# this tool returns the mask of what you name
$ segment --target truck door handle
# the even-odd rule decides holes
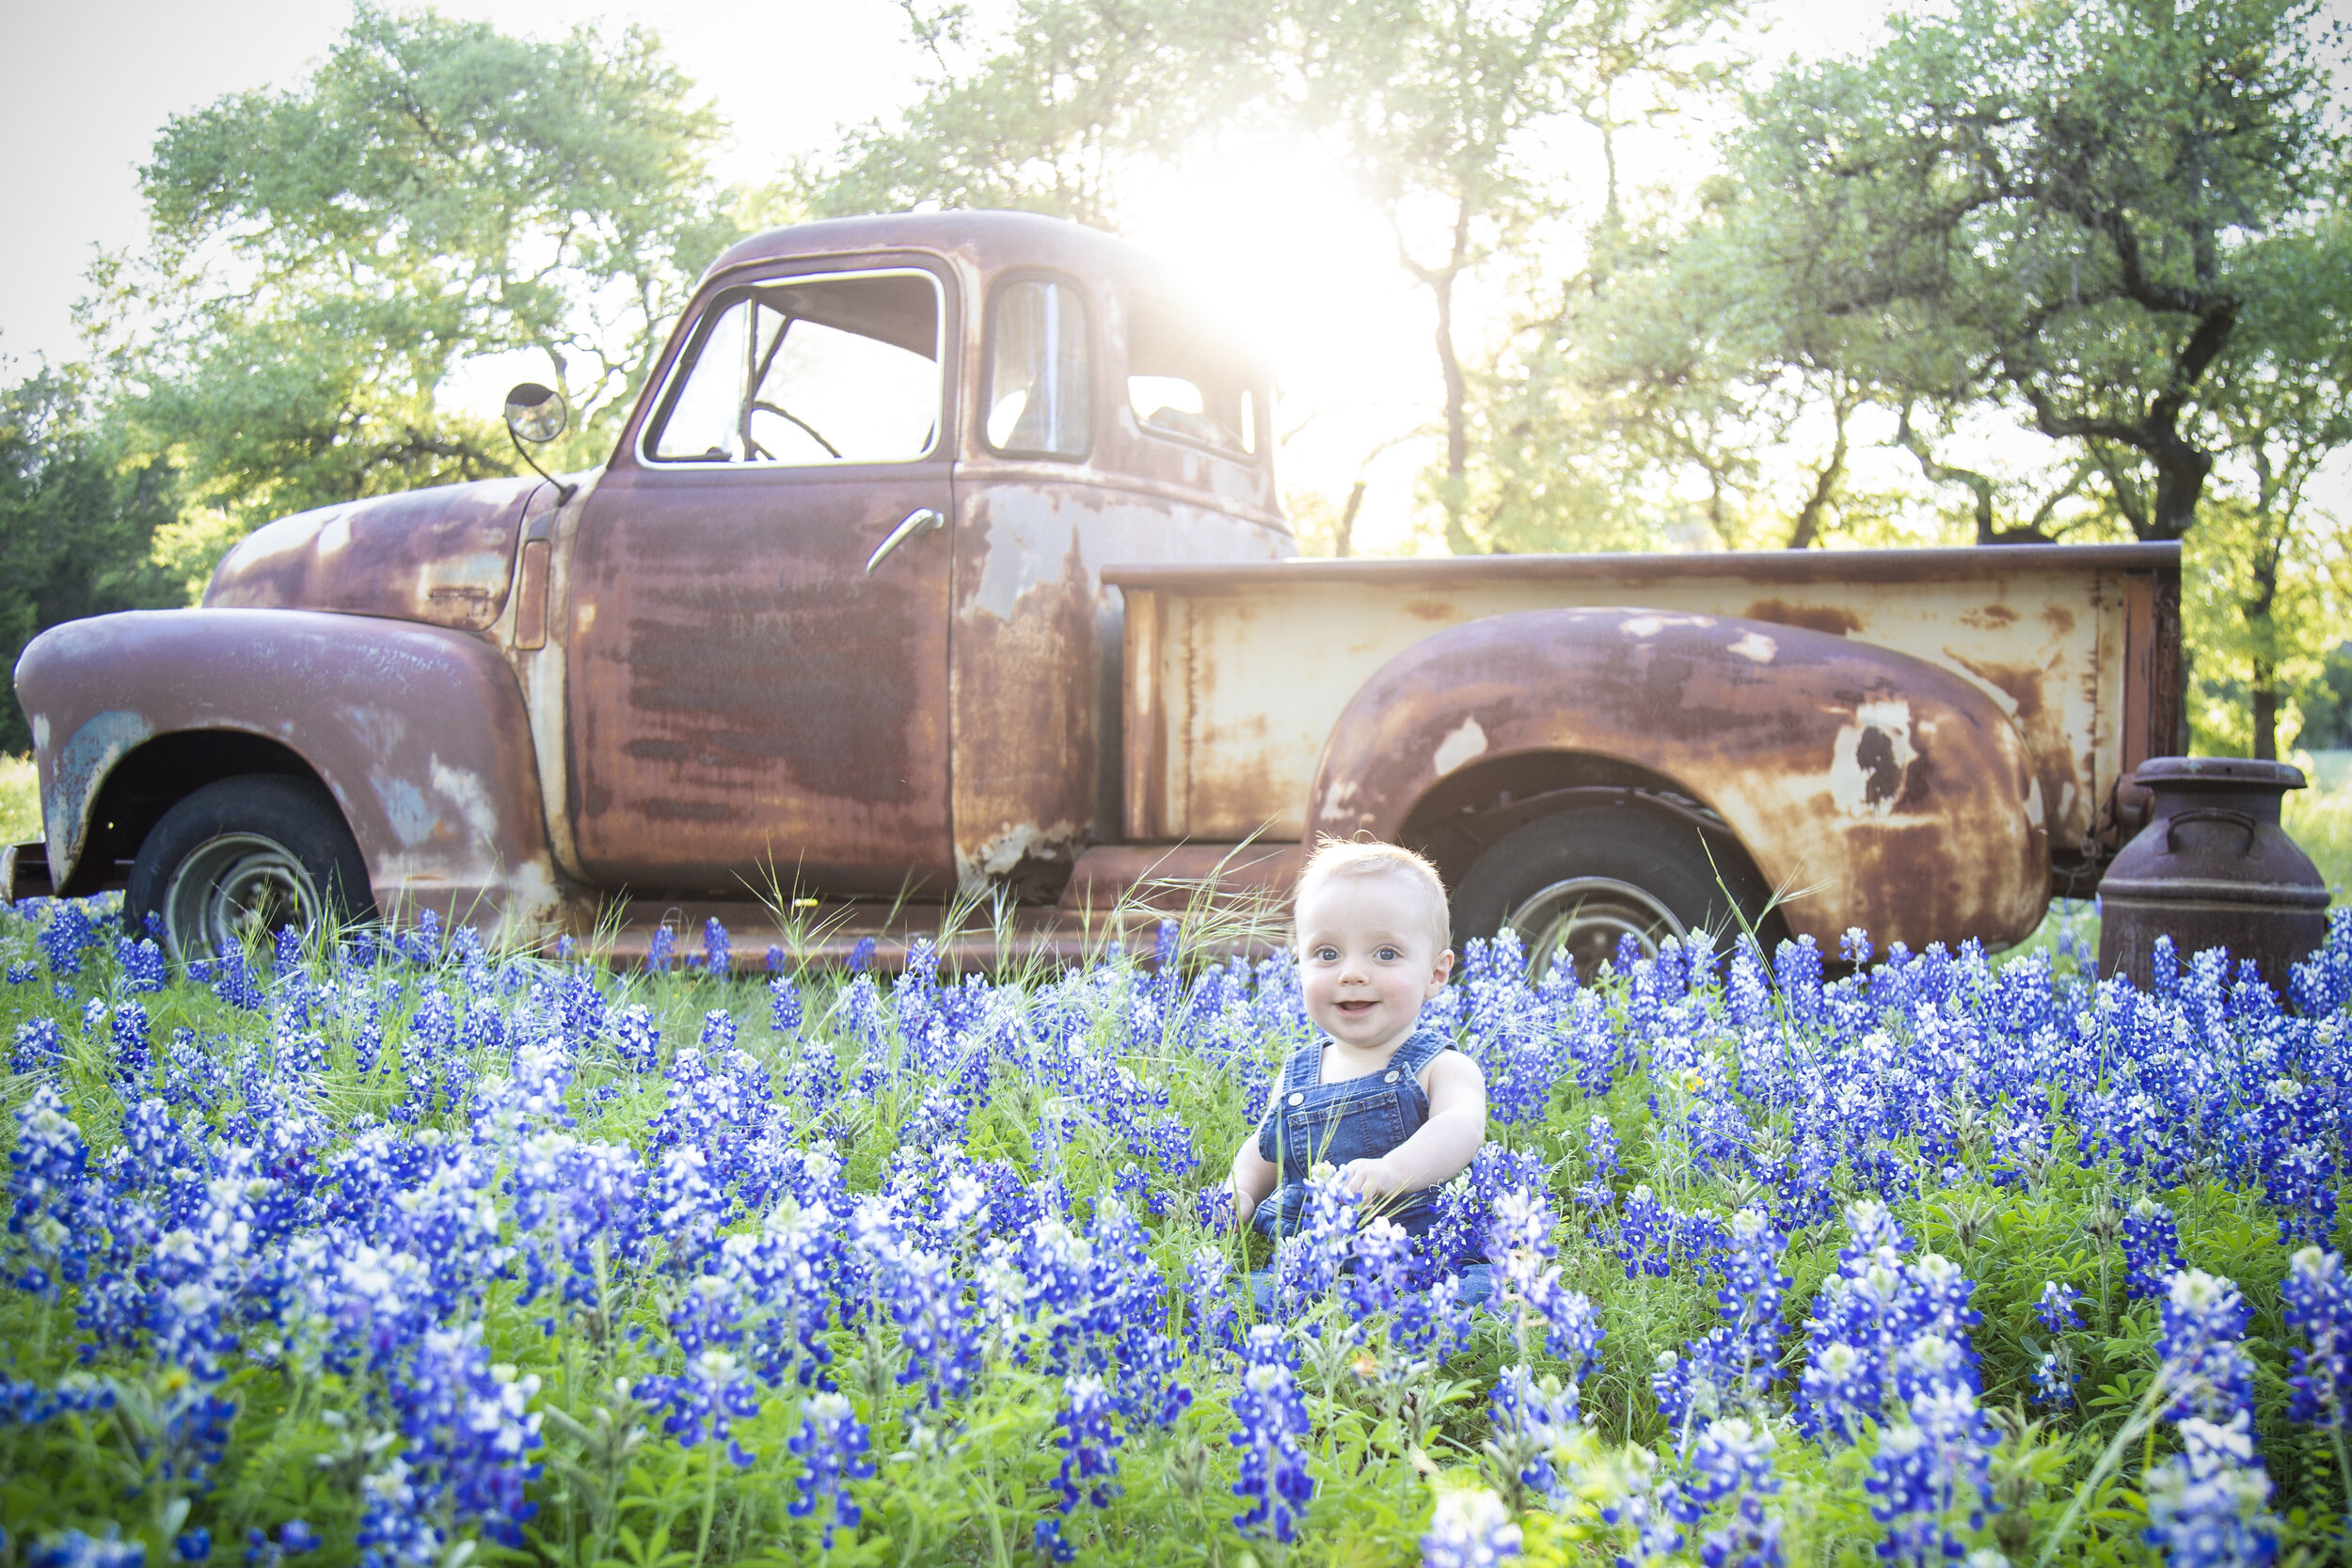
[[[905,541],[942,527],[945,521],[943,514],[932,508],[926,507],[911,512],[874,550],[866,563],[866,573],[870,576],[882,562]]]

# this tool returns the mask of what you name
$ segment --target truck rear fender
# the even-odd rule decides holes
[[[1846,927],[1862,927],[1880,942],[1979,939],[1999,947],[2029,935],[2045,907],[2050,856],[2038,788],[2023,737],[1988,697],[1956,674],[1891,650],[1799,627],[1717,616],[1595,608],[1528,610],[1468,622],[1418,642],[1385,665],[1353,696],[1325,744],[1309,800],[1310,835],[1370,833],[1387,839],[1430,838],[1435,825],[1478,797],[1612,784],[1660,809],[1711,812],[1770,885],[1798,895],[1781,911],[1790,930],[1831,948]]]
[[[556,914],[561,896],[549,855],[527,717],[514,674],[492,645],[459,631],[380,618],[303,610],[214,609],[128,612],[67,623],[38,637],[18,661],[15,685],[34,732],[52,884],[67,894],[96,887],[173,802],[213,780],[243,772],[309,773],[333,795],[362,852],[379,909],[435,907],[453,920],[533,931]]]

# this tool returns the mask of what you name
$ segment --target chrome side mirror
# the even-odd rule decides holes
[[[505,422],[513,436],[518,441],[544,445],[563,434],[568,424],[568,408],[561,392],[536,383],[526,382],[516,385],[508,393],[503,411]]]

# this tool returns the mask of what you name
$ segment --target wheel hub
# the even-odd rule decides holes
[[[1589,984],[1601,964],[1614,957],[1620,939],[1629,935],[1644,957],[1655,957],[1665,938],[1686,939],[1690,932],[1660,899],[1633,884],[1609,878],[1584,877],[1554,882],[1522,900],[1507,916],[1507,924],[1519,935],[1534,974],[1540,978],[1563,952],[1574,967],[1579,984]]]
[[[252,939],[290,925],[305,930],[320,917],[325,903],[302,861],[281,844],[260,834],[232,832],[207,839],[181,861],[163,899],[166,947],[176,961],[216,958]]]

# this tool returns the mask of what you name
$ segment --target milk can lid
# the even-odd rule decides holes
[[[2134,781],[2143,786],[2170,782],[2226,784],[2282,789],[2306,788],[2307,779],[2299,768],[2273,761],[2225,757],[2157,757],[2141,762],[2134,772]]]

